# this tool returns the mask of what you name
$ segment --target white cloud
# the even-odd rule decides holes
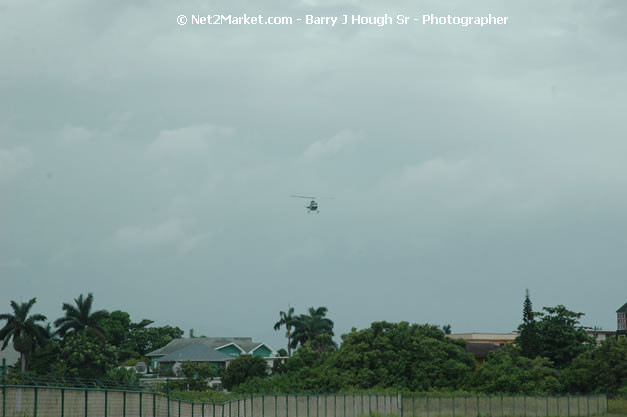
[[[126,226],[119,229],[115,234],[115,239],[120,243],[137,246],[145,246],[165,244],[179,242],[185,238],[185,234],[183,229],[182,222],[178,219],[172,219],[155,226]]]
[[[4,149],[0,148],[0,181],[7,181],[16,176],[21,171],[31,165],[33,157],[29,147],[23,146],[19,146],[11,149]]]
[[[172,158],[184,159],[204,157],[210,152],[210,140],[217,136],[227,136],[233,133],[231,129],[221,128],[211,125],[205,124],[203,125],[195,125],[172,130],[165,130],[160,133],[156,140],[151,143],[148,147],[148,154],[154,157],[167,159]]]
[[[355,143],[359,140],[359,136],[350,129],[346,129],[339,132],[331,138],[314,142],[305,150],[304,155],[305,159],[315,159],[326,154],[334,154],[339,152],[346,147]]]
[[[81,127],[76,126],[66,125],[62,130],[58,140],[59,143],[66,145],[72,145],[77,144],[84,143],[88,142],[91,138],[92,134],[88,129]]]
[[[185,230],[183,221],[177,218],[172,218],[167,221],[157,225],[151,226],[140,225],[123,227],[117,230],[115,234],[115,241],[119,244],[129,247],[152,247],[166,245],[173,245],[177,247],[179,254],[183,255],[192,251],[203,241],[207,238],[207,234],[200,234],[188,236]]]
[[[409,166],[404,169],[402,176],[402,181],[407,183],[418,184],[436,182],[459,180],[468,174],[469,170],[469,165],[467,161],[463,160],[432,159],[418,165]]]

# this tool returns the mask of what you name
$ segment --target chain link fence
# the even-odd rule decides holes
[[[70,387],[61,388],[51,387],[2,385],[0,404],[0,417],[360,417],[374,415],[380,416],[423,417],[487,416],[496,417],[533,417],[590,416],[607,414],[607,395],[569,396],[438,396],[397,394],[292,394],[258,395],[222,403],[192,402],[172,398],[165,394],[152,392]]]

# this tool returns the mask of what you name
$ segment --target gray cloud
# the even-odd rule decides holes
[[[454,331],[510,331],[519,323],[525,288],[530,288],[535,307],[561,303],[586,314],[585,323],[612,329],[627,266],[624,260],[627,169],[623,121],[626,103],[624,4],[618,1],[576,2],[425,1],[420,5],[402,0],[387,3],[318,0],[298,2],[136,2],[80,4],[61,0],[52,7],[28,1],[9,1],[0,13],[0,249],[1,303],[38,296],[38,307],[50,317],[59,316],[61,303],[93,290],[98,308],[125,309],[137,320],[146,317],[206,334],[252,335],[279,347],[284,339],[270,328],[288,302],[300,312],[310,305],[327,305],[339,333],[381,319],[452,324]],[[277,27],[177,26],[176,15],[215,13],[278,15],[406,14],[509,15],[508,26],[477,28],[420,25],[375,27],[354,25],[323,27],[297,25]],[[321,214],[309,214],[294,194],[336,197],[319,200]]]

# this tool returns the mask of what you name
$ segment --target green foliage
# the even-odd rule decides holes
[[[100,325],[106,336],[108,343],[119,348],[124,341],[125,341],[131,325],[130,315],[126,312],[117,310],[112,312],[109,316],[101,320]]]
[[[230,362],[223,374],[222,381],[223,386],[228,390],[230,390],[234,387],[243,383],[250,377],[267,377],[267,363],[263,357],[257,356],[244,355],[237,358]]]
[[[285,326],[286,330],[287,346],[288,350],[287,352],[287,356],[291,356],[291,330],[293,325],[294,319],[294,308],[288,306],[288,313],[281,311],[280,314],[280,319],[274,326],[274,330],[277,331],[282,327],[280,326]]]
[[[74,300],[75,306],[67,303],[63,303],[62,308],[66,315],[56,320],[53,324],[58,328],[57,333],[64,339],[69,335],[81,332],[86,330],[103,340],[107,339],[105,332],[101,325],[101,321],[110,316],[106,310],[101,310],[92,312],[93,298],[93,294],[89,293],[85,299],[82,294]]]
[[[60,344],[56,342],[49,342],[44,346],[37,349],[32,356],[31,362],[29,368],[31,372],[41,375],[64,376],[68,375],[71,373],[63,357]]]
[[[568,366],[575,357],[593,348],[595,343],[594,339],[587,335],[586,331],[579,325],[579,320],[584,314],[570,311],[561,304],[556,307],[543,307],[544,313],[537,313],[541,318],[537,324],[537,328],[539,349],[538,354],[543,357],[550,359],[557,369],[562,369]]]
[[[187,390],[198,391],[204,391],[209,389],[208,380],[216,376],[216,369],[211,365],[207,363],[201,363],[186,361],[181,364],[181,373],[185,378],[184,380],[180,381]]]
[[[540,348],[539,344],[538,331],[532,306],[529,294],[529,290],[526,290],[526,294],[523,307],[523,323],[518,326],[519,334],[515,343],[521,347],[523,356],[532,359],[538,355]]]
[[[571,366],[564,371],[564,382],[568,391],[574,393],[580,393],[597,391],[613,394],[618,394],[622,387],[627,395],[627,339],[616,340],[612,338],[604,341],[592,351],[585,352],[573,360]]]
[[[125,388],[138,388],[140,384],[139,376],[137,374],[134,369],[126,369],[122,367],[111,369],[105,374],[105,378],[111,383],[115,386],[121,386]]]
[[[553,369],[549,360],[541,357],[530,359],[523,356],[521,348],[513,345],[507,345],[500,349],[490,353],[488,359],[484,365],[471,376],[468,387],[479,392],[490,393],[506,393],[545,394],[559,393],[561,389],[557,371]]]
[[[370,328],[358,331],[354,329],[348,334],[342,336],[344,342],[330,360],[330,365],[340,373],[341,385],[364,389],[371,389],[375,387],[391,387],[404,388],[413,391],[422,391],[434,388],[448,388],[455,389],[461,386],[474,366],[474,357],[464,351],[464,343],[447,337],[437,326],[403,323],[374,322]]]
[[[143,320],[143,322],[131,324],[127,340],[123,346],[136,356],[142,357],[149,353],[166,345],[171,341],[183,337],[184,331],[178,327],[173,327],[168,325],[159,327],[146,327],[153,322],[149,320]]]
[[[291,336],[292,338],[290,347],[294,349],[299,345],[303,345],[315,339],[320,335],[326,334],[332,337],[334,335],[333,330],[333,321],[325,317],[328,311],[327,307],[320,307],[316,308],[310,307],[307,314],[302,314],[294,318],[292,322],[294,329],[294,331]]]
[[[21,354],[22,373],[27,370],[28,361],[30,356],[36,347],[46,342],[48,333],[44,327],[37,322],[46,321],[46,317],[40,314],[28,315],[37,298],[33,298],[27,302],[17,303],[11,300],[10,304],[13,310],[13,314],[6,313],[0,315],[0,320],[6,320],[6,323],[0,331],[0,340],[2,344],[1,348],[4,349],[12,339],[14,349]]]
[[[113,368],[117,366],[117,356],[115,347],[96,338],[90,333],[85,332],[74,333],[66,337],[65,343],[61,348],[61,355],[68,367],[69,375],[89,379],[95,379],[100,378]]]

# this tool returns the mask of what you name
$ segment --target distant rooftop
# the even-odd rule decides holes
[[[254,342],[252,337],[199,337],[195,338],[175,339],[161,348],[147,354],[148,357],[166,355],[179,350],[191,344],[198,344],[203,345],[214,350],[227,345],[233,344],[243,351],[242,353],[248,353],[254,350],[258,347],[266,344],[259,342]],[[271,351],[273,349],[268,346]]]
[[[627,312],[627,304],[626,302],[623,306],[616,311],[617,313],[622,312]]]
[[[201,343],[192,343],[176,351],[157,359],[158,362],[182,362],[186,361],[197,362],[221,362],[231,360],[232,357],[209,347]]]
[[[458,333],[448,334],[447,337],[466,340],[467,342],[474,343],[480,342],[497,343],[501,342],[502,343],[513,342],[518,335],[518,333],[513,332],[511,333]]]

